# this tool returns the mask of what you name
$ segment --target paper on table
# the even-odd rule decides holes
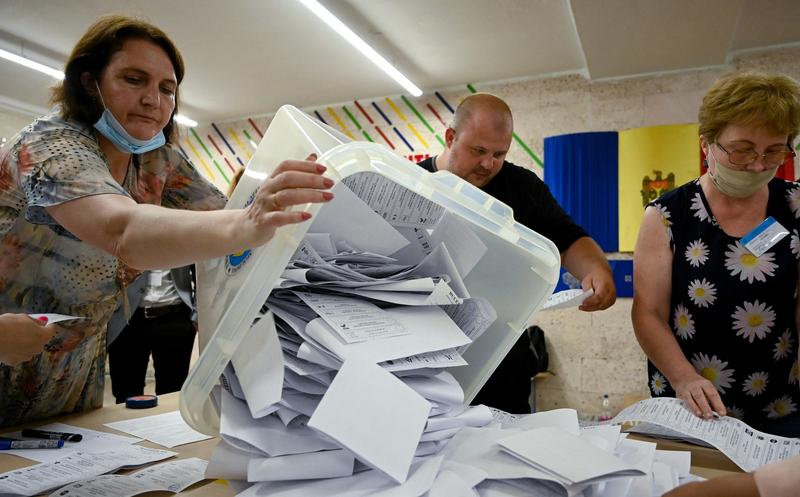
[[[654,460],[660,462],[667,464],[675,470],[679,477],[688,477],[690,473],[691,463],[691,451],[656,450]]]
[[[409,330],[387,312],[373,304],[359,299],[335,295],[305,292],[293,292],[310,307],[348,344],[400,336],[409,334]]]
[[[382,471],[398,482],[405,481],[419,440],[425,426],[430,409],[430,404],[396,377],[376,364],[365,361],[349,359],[344,363],[307,425],[326,435],[357,456],[362,462]]]
[[[493,417],[493,422],[497,423],[501,423],[505,427],[509,427],[511,423],[519,419],[518,415],[511,414],[502,410],[492,407],[488,407],[492,413]]]
[[[621,433],[621,427],[618,425],[601,425],[588,428],[580,428],[580,437],[585,438],[598,447],[614,454],[620,443],[626,439],[627,435]]]
[[[567,485],[579,483],[593,483],[605,478],[621,476],[628,477],[645,473],[614,456],[559,428],[551,427],[544,427],[522,432],[497,441],[507,452],[555,476]]]
[[[504,428],[514,428],[528,430],[545,427],[556,427],[576,436],[580,434],[577,411],[573,409],[563,408],[520,416],[515,420],[504,425]]]
[[[166,413],[103,424],[109,427],[150,441],[169,448],[212,438],[193,429],[182,419],[179,410]]]
[[[246,480],[248,464],[250,459],[260,453],[255,453],[241,450],[234,447],[229,444],[224,440],[220,440],[212,453],[211,457],[205,472],[207,478],[234,480]]]
[[[35,465],[0,474],[0,494],[17,495],[35,495],[46,491],[78,480],[90,478],[122,468],[134,467],[168,458],[178,454],[174,452],[147,448],[135,445],[131,445],[110,451],[88,452],[76,451],[57,461]]]
[[[484,426],[490,423],[493,418],[492,412],[487,406],[481,405],[469,407],[458,415],[454,416],[439,416],[429,418],[425,430],[426,432],[433,431],[444,430],[452,428],[460,428],[466,426]]]
[[[68,454],[79,451],[85,452],[111,450],[116,448],[123,447],[142,441],[142,439],[93,430],[63,423],[48,423],[50,424],[34,427],[41,430],[81,434],[83,437],[81,442],[65,442],[64,447],[58,450],[46,449],[5,450],[3,454],[12,455],[40,462],[49,462],[64,458]],[[21,431],[1,434],[11,438],[21,438]]]
[[[308,481],[265,482],[255,485],[236,497],[421,497],[430,489],[441,466],[442,457],[434,457],[420,460],[414,463],[411,468],[408,479],[403,484],[399,485],[382,472],[374,470],[361,471],[349,477],[345,477]]]
[[[311,321],[306,328],[306,334],[325,348],[343,360],[350,358],[360,357],[373,362],[380,362],[399,359],[413,355],[456,347],[470,343],[469,339],[438,306],[426,306],[422,307],[398,307],[384,310],[410,332],[406,335],[348,344],[342,343],[337,337],[335,332],[321,317]]]
[[[222,413],[220,417],[220,436],[229,444],[237,449],[248,452],[259,451],[266,455],[273,456],[311,452],[339,448],[332,442],[322,439],[317,433],[305,426],[294,426],[286,427],[280,419],[274,414],[255,420],[251,416],[245,402],[237,399],[225,391],[222,391]]]
[[[665,427],[660,425],[647,422],[640,422],[626,429],[628,433],[637,433],[667,440],[675,440],[684,441],[695,445],[707,447],[713,447],[712,445],[700,439],[691,437],[682,432]]]
[[[447,444],[442,450],[441,454],[448,460],[480,468],[487,472],[487,478],[494,479],[537,479],[560,482],[558,478],[551,474],[535,468],[526,462],[503,451],[497,441],[516,433],[525,433],[515,429],[501,429],[493,427],[476,428],[466,427],[459,431]],[[579,486],[567,487],[568,496],[579,494],[583,490]]]
[[[323,451],[266,458],[251,458],[248,464],[247,480],[251,482],[299,480],[342,477],[353,474],[355,460],[353,454],[342,449]]]
[[[207,462],[197,458],[188,458],[155,465],[128,475],[105,475],[93,479],[76,482],[61,488],[52,493],[50,497],[129,497],[143,493],[157,491],[180,492],[193,484],[203,480]]]
[[[271,406],[280,401],[284,377],[283,356],[275,327],[273,313],[261,314],[260,319],[252,325],[241,344],[237,348],[231,359],[236,375],[245,395],[250,412],[254,418],[262,417],[274,411]]]
[[[652,496],[662,496],[673,488],[678,485],[678,477],[667,464],[654,461],[652,469],[653,481]]]
[[[750,427],[740,420],[726,416],[718,419],[704,419],[696,416],[686,408],[681,400],[676,398],[652,398],[641,401],[626,408],[607,423],[647,422],[662,426],[708,443],[719,450],[745,471],[752,471],[766,464],[787,459],[800,453],[800,439],[781,437],[761,432]]]
[[[410,243],[390,225],[381,215],[377,214],[349,188],[344,182],[340,182],[333,189],[334,199],[318,212],[309,229],[310,233],[335,233],[359,249],[383,255],[390,255]]]
[[[585,300],[594,293],[593,288],[585,291],[581,289],[571,289],[555,293],[550,296],[540,310],[552,310],[579,306]]]
[[[483,470],[479,468],[450,461],[444,459],[438,475],[426,497],[458,497],[475,496],[474,487],[486,479],[487,473]]]
[[[605,490],[600,494],[604,497],[615,497],[627,495],[632,497],[640,495],[646,496],[651,494],[652,484],[652,466],[657,444],[633,440],[622,440],[618,445],[615,453],[621,460],[638,468],[645,474],[628,479],[622,478],[612,480],[605,482]]]

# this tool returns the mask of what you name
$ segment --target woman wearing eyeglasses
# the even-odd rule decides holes
[[[757,429],[781,435],[800,436],[800,366],[798,362],[797,307],[798,257],[800,253],[800,185],[775,178],[776,169],[794,153],[791,146],[800,128],[800,86],[793,79],[780,75],[733,73],[718,80],[704,97],[699,113],[701,147],[707,159],[708,172],[650,203],[645,211],[634,255],[634,298],[632,316],[635,333],[648,358],[648,382],[653,396],[678,396],[695,415],[709,418],[715,414],[736,416]]]

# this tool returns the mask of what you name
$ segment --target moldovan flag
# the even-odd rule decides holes
[[[699,128],[697,124],[684,124],[638,128],[619,132],[619,252],[633,252],[645,205],[667,191],[678,187],[700,175],[700,164]]]

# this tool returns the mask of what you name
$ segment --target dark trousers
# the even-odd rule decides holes
[[[196,332],[190,317],[190,309],[182,304],[162,308],[154,317],[146,317],[144,308],[140,307],[136,309],[129,323],[109,348],[109,367],[113,394],[117,403],[123,403],[128,397],[143,394],[147,367],[151,353],[153,357],[156,383],[156,395],[179,391],[188,374],[190,359]]]
[[[531,379],[536,373],[535,369],[536,361],[534,354],[530,349],[530,339],[524,331],[520,337],[472,401],[473,405],[483,404],[492,407],[514,414],[522,414],[531,413],[529,399],[531,392]]]

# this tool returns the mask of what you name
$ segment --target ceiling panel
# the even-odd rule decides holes
[[[800,41],[800,0],[497,0],[490,2],[479,0],[324,0],[322,2],[425,91],[457,85],[571,73],[588,74],[593,80],[723,64],[732,51]],[[187,62],[187,74],[182,87],[182,112],[203,123],[274,112],[281,104],[290,103],[303,107],[402,93],[402,89],[298,3],[291,0],[92,0],[70,1],[34,0],[0,0],[0,46],[23,52],[34,59],[55,65],[63,64],[76,41],[96,16],[114,12],[143,16],[163,28],[175,40]],[[46,107],[52,80],[0,60],[0,105],[9,100],[40,108]]]

